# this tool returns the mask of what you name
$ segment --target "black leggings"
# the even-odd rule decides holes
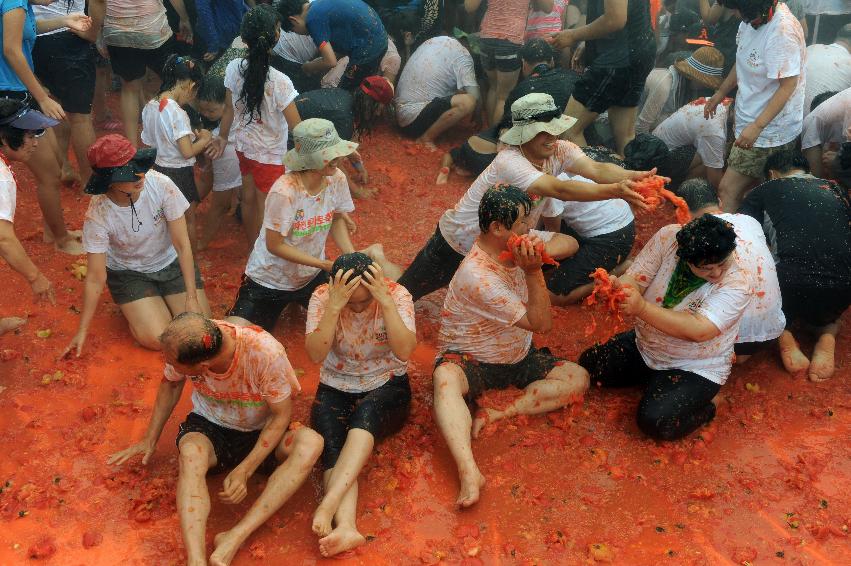
[[[650,437],[661,440],[675,440],[686,436],[715,417],[715,406],[710,400],[721,390],[719,385],[695,373],[683,370],[653,370],[646,365],[637,348],[635,331],[629,331],[615,336],[604,344],[593,346],[581,354],[578,363],[589,372],[591,383],[599,383],[604,387],[623,387],[646,384],[637,412],[637,423],[639,428]]]
[[[323,467],[327,470],[335,466],[343,447],[350,429],[355,428],[365,430],[378,439],[392,434],[401,428],[407,418],[411,399],[411,390],[407,374],[400,376],[394,376],[385,384],[370,391],[359,393],[345,392],[324,384],[319,384],[311,412],[311,425],[324,439],[322,458]]]
[[[431,237],[399,279],[398,284],[404,287],[411,295],[414,303],[424,296],[448,285],[463,260],[464,256],[455,251],[444,238],[439,227]]]

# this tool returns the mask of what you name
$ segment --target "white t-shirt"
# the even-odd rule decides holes
[[[269,403],[281,403],[292,396],[293,389],[300,391],[296,375],[289,361],[284,347],[270,334],[255,326],[240,327],[223,321],[214,321],[226,332],[231,331],[235,333],[236,347],[231,367],[224,374],[217,374],[207,369],[203,374],[196,376],[187,376],[178,372],[173,366],[166,364],[163,376],[169,381],[180,382],[189,378],[193,386],[192,400],[193,412],[218,425],[232,430],[253,431],[263,429],[270,415]]]
[[[553,198],[546,198],[543,207],[542,216],[549,218],[559,217],[582,238],[590,238],[614,232],[627,226],[635,220],[628,203],[621,199],[582,202],[578,201],[563,201]],[[594,182],[579,175],[570,175],[563,173],[556,177],[561,180],[570,180],[590,183]]]
[[[688,295],[671,310],[686,311],[705,317],[722,332],[709,341],[696,342],[675,338],[656,329],[640,319],[636,320],[637,345],[644,361],[650,368],[660,370],[679,369],[693,372],[723,386],[730,373],[734,345],[739,328],[739,323],[751,298],[751,280],[737,262],[733,262],[719,283],[706,283]],[[649,240],[626,273],[641,284],[649,282],[642,296],[651,303],[661,304],[673,272],[678,262],[676,234],[682,227],[677,224],[663,227]]]
[[[232,60],[226,67],[224,85],[231,93],[234,110],[233,129],[236,150],[241,152],[248,158],[260,163],[280,165],[287,148],[288,134],[288,124],[282,112],[295,100],[298,94],[291,81],[286,75],[271,67],[268,71],[264,97],[261,107],[261,117],[256,116],[248,123],[244,104],[239,100],[244,81],[240,68],[247,62],[244,58]]]
[[[727,119],[729,106],[725,104],[719,105],[713,118],[705,119],[703,112],[704,105],[691,103],[685,105],[666,119],[653,131],[653,135],[661,139],[670,150],[685,146],[692,146],[696,148],[697,152],[705,166],[716,169],[723,169],[727,134]]]
[[[268,288],[290,291],[302,288],[320,272],[319,268],[291,262],[274,255],[267,250],[266,230],[273,230],[284,236],[284,242],[316,258],[325,259],[325,245],[335,214],[355,211],[345,175],[339,168],[333,175],[326,178],[328,183],[325,189],[316,196],[309,195],[301,183],[300,175],[293,173],[285,174],[274,183],[266,200],[263,227],[250,255],[245,274],[255,282]]]
[[[303,35],[288,31],[281,30],[279,39],[272,51],[287,61],[303,64],[314,59],[318,56],[318,51],[317,47],[309,35]]]
[[[16,203],[16,182],[12,170],[6,163],[4,159],[0,156],[0,220],[7,221],[13,224],[15,215]]]
[[[107,0],[106,5],[102,35],[105,45],[151,50],[158,47],[165,43],[172,35],[168,22],[165,8],[162,0]]]
[[[407,362],[399,360],[393,353],[389,343],[382,310],[375,300],[360,314],[348,308],[342,309],[338,319],[334,341],[320,369],[320,382],[341,391],[356,393],[371,391],[385,384],[394,376],[404,375],[407,371]],[[387,286],[401,319],[407,329],[416,334],[414,307],[412,297],[403,286],[388,280]],[[307,316],[306,335],[317,329],[326,309],[329,298],[329,285],[322,285],[315,290],[310,300]]]
[[[809,114],[812,101],[818,95],[825,92],[839,92],[851,87],[851,52],[842,44],[835,43],[830,45],[816,44],[810,45],[807,49],[805,97],[804,102],[804,117]]]
[[[455,39],[447,36],[440,36],[429,39],[416,49],[404,67],[400,76],[396,93],[396,112],[399,125],[403,127],[412,123],[429,103],[436,98],[442,98],[453,95],[467,87],[477,87],[473,58],[464,46]]]
[[[485,192],[492,186],[499,184],[508,184],[513,185],[525,191],[544,174],[533,166],[521,153],[518,147],[511,146],[499,152],[493,161],[476,179],[454,208],[446,211],[439,220],[439,227],[442,235],[452,249],[465,256],[480,233],[478,221],[478,207]],[[576,160],[585,155],[574,143],[558,139],[555,152],[544,164],[544,170],[554,176],[567,172]],[[544,199],[536,195],[531,195],[533,202],[533,208],[528,218],[530,226],[535,226],[540,218]]]
[[[761,224],[749,215],[724,213],[715,215],[733,224],[737,237],[736,253],[741,267],[751,276],[752,286],[752,297],[740,322],[737,343],[762,342],[777,338],[785,330],[786,320],[782,310],[781,294],[774,260],[768,247]]]
[[[188,135],[191,142],[194,137],[189,117],[183,108],[173,99],[166,98],[161,100],[153,99],[146,104],[142,112],[142,124],[141,141],[146,145],[157,149],[155,164],[162,167],[173,168],[179,168],[195,165],[196,157],[184,158],[177,144],[177,140]]]
[[[48,20],[63,17],[69,14],[82,13],[85,11],[86,4],[85,0],[58,0],[46,5],[33,5],[33,11],[37,21]],[[51,35],[65,31],[70,28],[62,27],[51,31],[39,34],[39,37]]]
[[[532,343],[533,332],[514,326],[527,313],[528,291],[524,272],[518,267],[506,267],[492,258],[475,243],[470,252],[461,263],[449,285],[441,314],[441,324],[438,337],[438,355],[448,352],[464,353],[480,362],[510,364],[520,362],[528,353]]]
[[[806,59],[806,51],[802,28],[799,21],[791,14],[787,6],[781,3],[777,5],[774,17],[766,24],[756,29],[744,22],[740,24],[737,39],[736,69],[738,85],[735,108],[736,116],[735,122],[736,136],[740,135],[746,126],[755,122],[779,87],[781,78],[799,76],[798,82],[794,92],[783,108],[766,127],[754,143],[755,147],[768,148],[780,146],[792,141],[802,132],[803,106],[806,79],[803,71]]]
[[[801,144],[802,150],[829,143],[840,143],[851,140],[851,86],[820,104],[813,112],[808,115],[804,122]]]
[[[179,219],[189,207],[189,203],[171,179],[161,173],[151,170],[146,175],[143,189],[134,205],[141,224],[131,217],[131,206],[117,206],[105,194],[92,197],[87,211],[83,229],[83,247],[87,253],[106,253],[107,268],[114,270],[130,270],[145,273],[153,273],[163,269],[178,258],[172,243],[167,223]]]

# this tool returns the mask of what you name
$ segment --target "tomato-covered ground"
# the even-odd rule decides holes
[[[661,444],[640,436],[633,417],[639,394],[637,390],[590,390],[582,405],[548,415],[501,422],[474,443],[474,453],[489,482],[477,507],[459,513],[453,506],[457,488],[454,466],[432,419],[430,378],[442,292],[417,304],[419,345],[410,366],[414,396],[410,420],[400,433],[379,446],[360,478],[359,526],[370,542],[339,560],[339,564],[579,564],[607,561],[619,564],[851,564],[851,382],[849,378],[851,335],[846,331],[837,344],[837,375],[820,385],[784,373],[774,352],[761,353],[736,370],[724,388],[716,422],[683,441]],[[104,294],[82,359],[56,361],[78,324],[82,285],[70,271],[74,258],[58,254],[41,242],[40,220],[30,173],[16,165],[20,187],[16,229],[27,250],[58,288],[58,306],[34,305],[27,285],[3,264],[0,314],[30,316],[21,332],[0,337],[0,447],[0,564],[21,564],[42,553],[42,563],[58,565],[178,565],[184,558],[174,500],[177,469],[174,433],[190,407],[188,391],[167,425],[152,463],[116,469],[105,464],[108,455],[141,438],[162,372],[162,358],[135,345],[118,310]],[[357,246],[381,241],[392,259],[406,265],[430,235],[441,212],[461,195],[468,181],[454,176],[446,187],[433,185],[441,154],[421,152],[384,127],[362,148],[378,197],[356,202]],[[317,473],[241,550],[234,564],[323,564],[309,522],[320,496]],[[234,298],[248,249],[234,219],[227,219],[219,242],[198,258],[215,316],[221,317]],[[556,309],[554,330],[537,341],[572,360],[611,328],[599,315],[594,335],[584,334],[592,317],[585,307]],[[302,377],[304,393],[295,403],[295,419],[307,422],[319,368],[308,361],[303,346],[304,312],[290,308],[275,331]],[[230,507],[214,500],[207,538],[233,524],[263,486],[264,478],[255,477],[246,503]],[[67,218],[79,228],[88,201],[76,187],[63,190]],[[639,222],[639,246],[655,228],[674,220],[674,208],[667,204]],[[218,492],[222,476],[209,479],[212,493]]]

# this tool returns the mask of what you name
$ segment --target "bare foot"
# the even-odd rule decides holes
[[[489,424],[498,420],[501,418],[501,413],[493,409],[485,408],[478,411],[473,421],[471,433],[473,439],[477,439],[483,428]]]
[[[382,244],[378,243],[375,243],[359,251],[368,256],[372,259],[378,262],[386,260]]]
[[[319,540],[319,546],[321,555],[327,558],[363,545],[366,541],[365,537],[353,527],[338,526],[327,536]]]
[[[437,150],[437,146],[431,140],[427,140],[423,138],[418,138],[414,141],[419,144],[423,146],[427,149],[431,151],[435,151]]]
[[[320,504],[313,517],[312,530],[315,534],[321,537],[326,537],[330,535],[332,531],[332,521],[334,512],[323,507],[323,503]]]
[[[450,167],[442,167],[436,179],[435,184],[438,185],[442,185],[447,184],[450,173]]]
[[[788,372],[794,375],[804,372],[810,367],[810,361],[803,353],[793,335],[788,331],[784,331],[779,338],[780,352],[782,361],[785,368]]]
[[[84,253],[84,249],[80,240],[73,232],[69,232],[65,238],[58,240],[53,244],[58,251],[71,255],[80,255]]]
[[[45,224],[43,228],[43,243],[55,243],[55,238],[49,227]],[[82,230],[67,230],[67,237],[72,237],[78,240],[82,239]]]
[[[377,188],[368,188],[364,186],[359,186],[354,184],[350,184],[350,191],[353,198],[360,199],[369,199],[373,197],[377,194],[378,190]]]
[[[210,557],[209,562],[210,566],[229,566],[233,560],[242,543],[238,538],[229,531],[225,531],[216,535],[214,539],[214,551]]]
[[[70,185],[81,182],[80,174],[69,165],[66,164],[62,169],[60,177],[60,182],[63,184]]]
[[[0,336],[8,332],[14,331],[26,324],[27,320],[26,318],[14,317],[7,317],[3,318],[0,318]]]
[[[831,335],[827,334],[820,337],[814,349],[811,362],[808,369],[808,376],[811,381],[816,382],[824,381],[831,378],[835,370],[835,362],[834,358],[835,346],[835,337]]]
[[[633,263],[633,258],[627,257],[624,261],[619,264],[612,269],[611,274],[619,276],[625,273]]]
[[[476,469],[474,473],[470,474],[461,474],[461,485],[456,503],[460,508],[468,508],[477,503],[480,497],[480,490],[484,487],[486,480],[484,476]]]

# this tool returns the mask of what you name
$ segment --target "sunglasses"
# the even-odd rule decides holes
[[[26,137],[37,138],[35,139],[40,138],[46,133],[46,129],[38,129],[36,130],[28,130],[24,133]]]

